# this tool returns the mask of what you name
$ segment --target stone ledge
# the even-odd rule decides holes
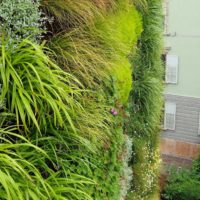
[[[178,166],[179,167],[190,167],[192,163],[193,160],[192,159],[188,159],[180,157],[174,156],[163,154],[162,155],[162,160],[163,164],[167,166],[174,165]]]
[[[184,141],[177,140],[165,138],[162,138],[160,144],[160,148],[161,154],[168,155],[174,157],[178,157],[184,159],[192,160],[196,158],[200,153],[200,144],[186,142]]]

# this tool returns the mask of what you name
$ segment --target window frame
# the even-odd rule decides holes
[[[164,116],[164,126],[163,126],[164,128],[162,129],[167,130],[175,131],[176,129],[176,103],[174,102],[169,101],[165,101]],[[169,115],[173,115],[173,128],[172,126],[167,124],[167,114]],[[170,107],[171,105],[171,109]]]
[[[170,84],[178,84],[178,80],[179,66],[179,57],[176,55],[166,54],[165,72],[165,83]],[[171,77],[170,76],[169,74],[171,73]],[[173,76],[176,78],[172,78]],[[171,69],[171,72],[170,71]]]

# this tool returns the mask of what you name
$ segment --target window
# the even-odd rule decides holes
[[[165,102],[165,107],[164,122],[164,130],[175,130],[175,126],[176,110],[176,103],[170,102]]]
[[[179,64],[178,56],[174,55],[168,55],[170,54],[166,55],[166,68],[165,79],[166,83],[168,83],[177,84],[178,80],[178,62]]]

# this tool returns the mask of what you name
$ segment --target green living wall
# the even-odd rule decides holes
[[[0,199],[12,200],[39,199],[100,200],[139,199],[148,198],[149,192],[156,188],[157,165],[159,158],[157,152],[157,141],[159,129],[161,79],[162,73],[160,59],[161,48],[160,21],[160,1],[152,0],[147,1],[139,0],[42,0],[0,0],[0,125]],[[145,174],[141,173],[145,167]],[[148,186],[144,184],[146,180]]]

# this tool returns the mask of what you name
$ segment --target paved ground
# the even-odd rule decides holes
[[[163,164],[167,166],[172,165],[176,165],[178,167],[190,167],[192,163],[192,159],[188,159],[175,156],[172,155],[162,154],[162,158]]]

